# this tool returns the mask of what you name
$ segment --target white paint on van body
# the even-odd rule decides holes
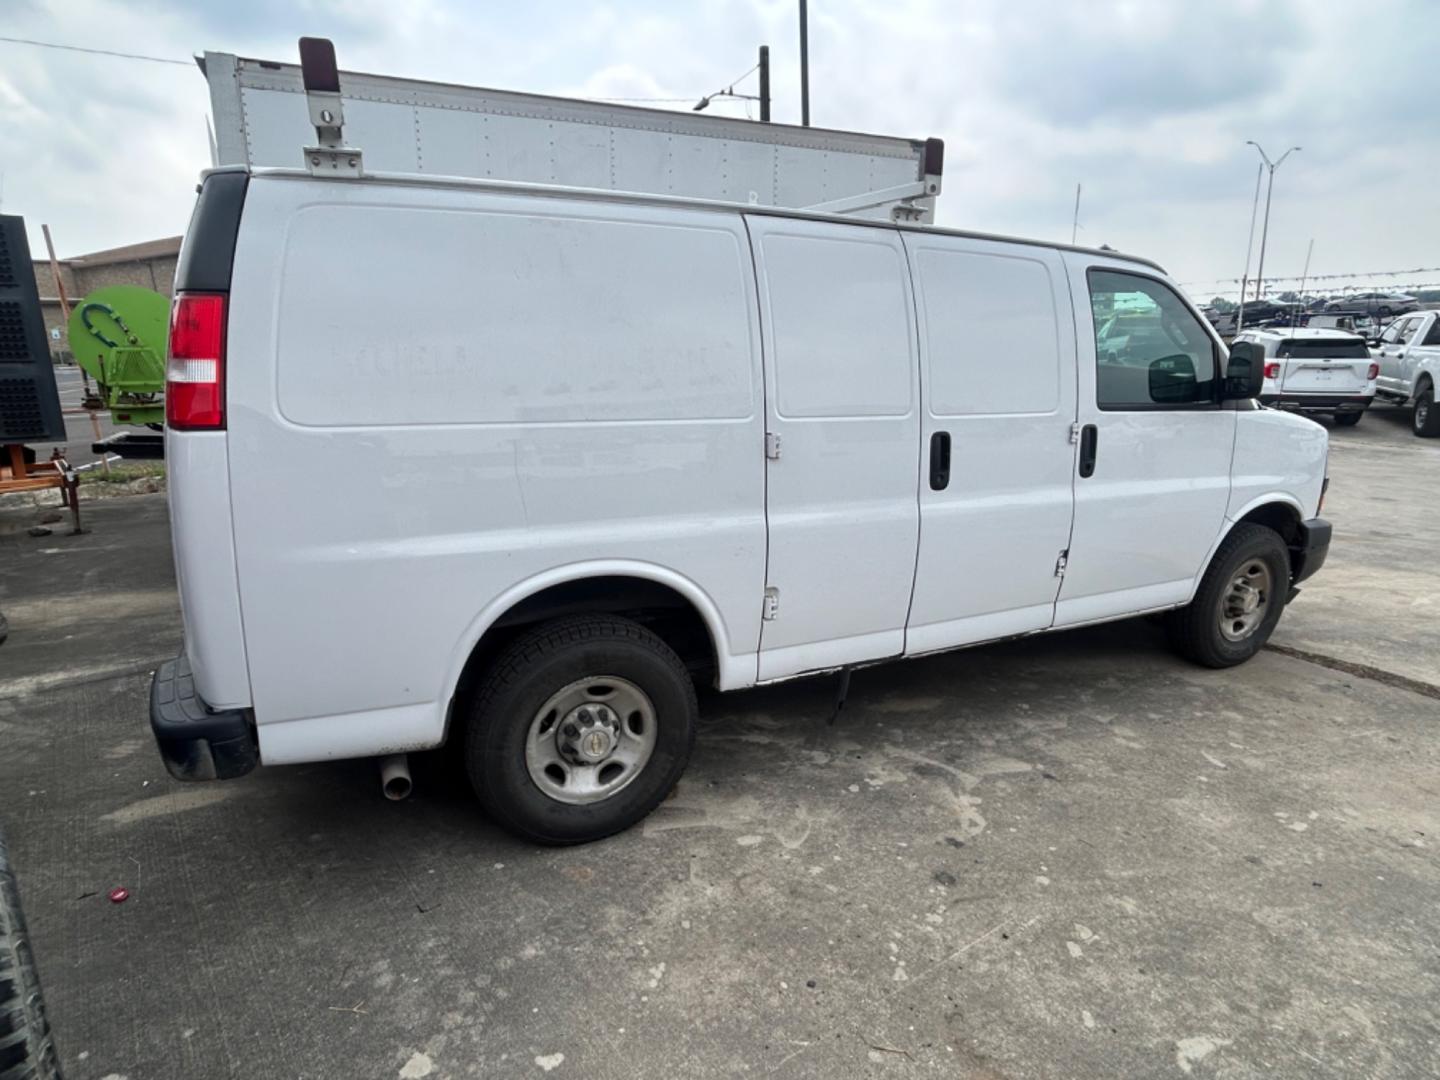
[[[1060,583],[1055,571],[1059,554],[1069,546],[1075,453],[1069,434],[1076,410],[1075,335],[1064,265],[1058,252],[987,241],[910,232],[905,238],[915,276],[921,347],[921,375],[924,400],[920,479],[921,528],[918,565],[906,641],[906,653],[914,654],[1049,628]],[[951,437],[951,471],[947,487],[935,491],[930,484],[931,440],[938,431]]]
[[[482,185],[323,181],[292,173],[252,176],[237,244],[229,309],[226,433],[171,433],[171,503],[189,650],[200,694],[214,706],[253,708],[267,764],[366,755],[438,745],[461,672],[476,642],[512,605],[554,584],[624,574],[666,584],[692,602],[715,641],[719,689],[1186,603],[1221,537],[1243,513],[1275,501],[1314,517],[1323,476],[1325,430],[1302,418],[1251,408],[1132,412],[1097,409],[1094,329],[1085,271],[1095,265],[1136,273],[1128,261],[1004,240],[656,200],[499,190]],[[940,430],[952,435],[951,480],[943,492],[929,487],[929,437]],[[1097,475],[1077,478],[1073,422],[1100,427]],[[778,591],[777,617],[761,622],[766,585]],[[780,436],[780,458],[766,461],[766,431]],[[1068,546],[1069,569],[1057,578],[1054,560]]]
[[[913,303],[903,245],[897,231],[771,218],[749,218],[762,303],[766,368],[767,427],[781,438],[781,457],[768,462],[767,501],[769,548],[767,583],[778,590],[779,616],[763,625],[759,667],[761,681],[903,653],[919,524],[916,487],[920,423]]]
[[[630,567],[638,576],[685,581],[714,615],[722,688],[754,682],[765,555],[763,429],[758,326],[747,237],[739,215],[475,195],[454,189],[333,184],[258,177],[250,184],[235,262],[230,311],[228,416],[236,535],[255,709],[265,761],[433,745],[442,739],[449,695],[482,626],[476,617],[522,584]],[[307,739],[296,722],[322,718],[323,740]]]
[[[1075,507],[1069,560],[1056,609],[1055,626],[1075,625],[1188,602],[1206,557],[1223,529],[1230,496],[1230,468],[1238,412],[1221,406],[1191,409],[1103,410],[1098,405],[1094,322],[1089,296],[1088,271],[1097,268],[1158,280],[1157,275],[1121,260],[1071,253],[1065,256],[1072,295],[1085,299],[1075,305],[1075,330],[1079,348],[1079,424],[1095,424],[1099,435],[1095,475],[1075,480]],[[1207,321],[1191,308],[1191,312],[1218,349],[1222,346]]]
[[[231,504],[226,433],[216,431],[166,431],[167,488],[178,589],[185,626],[185,651],[197,689],[213,709],[249,707],[252,697],[238,590],[234,540],[231,525]]]

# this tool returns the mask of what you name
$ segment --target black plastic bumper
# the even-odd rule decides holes
[[[1331,539],[1332,525],[1324,519],[1316,518],[1302,522],[1297,544],[1292,547],[1293,584],[1297,584],[1313,575],[1322,567],[1327,557]]]
[[[115,454],[124,459],[141,460],[164,460],[164,435],[157,433],[133,431],[119,431],[92,444],[92,452],[96,454]]]
[[[259,762],[258,743],[248,710],[213,711],[197,694],[187,658],[183,654],[175,660],[167,662],[156,671],[152,681],[150,700],[150,723],[162,758],[170,774],[181,781],[236,778],[250,772]]]
[[[1263,405],[1288,411],[1329,413],[1363,411],[1367,409],[1374,400],[1373,396],[1362,395],[1287,394],[1283,393],[1277,394],[1263,394],[1259,400]]]

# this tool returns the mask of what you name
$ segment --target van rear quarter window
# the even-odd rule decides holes
[[[696,220],[668,223],[576,216],[402,207],[319,205],[302,209],[291,222],[276,290],[279,313],[276,386],[280,414],[295,424],[315,426],[351,426],[746,418],[753,413],[751,324],[747,304],[748,258],[734,232]]]

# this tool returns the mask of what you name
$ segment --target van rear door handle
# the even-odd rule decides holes
[[[1081,433],[1079,457],[1079,475],[1083,478],[1088,478],[1094,474],[1098,445],[1098,432],[1095,424],[1087,424],[1082,429]]]
[[[930,485],[933,490],[944,490],[948,485],[950,474],[951,440],[948,432],[938,431],[932,434],[930,445]]]

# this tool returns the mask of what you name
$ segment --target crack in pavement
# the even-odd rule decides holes
[[[1440,701],[1440,686],[1364,664],[1344,660],[1324,654],[1270,642],[1263,648],[1300,660],[1312,663],[1337,671],[1402,689]]]

